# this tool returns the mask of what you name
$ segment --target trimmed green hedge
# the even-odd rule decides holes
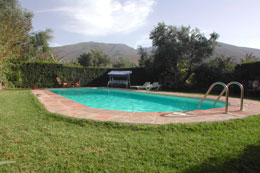
[[[205,64],[196,69],[193,75],[191,84],[192,89],[205,92],[205,91],[209,90],[208,89],[213,83],[218,82],[228,83],[235,80],[233,72],[228,72],[222,71],[219,69],[208,66]],[[222,89],[221,85],[220,88]]]
[[[75,78],[79,77],[81,82],[81,86],[106,86],[109,79],[107,73],[112,70],[129,70],[133,71],[131,78],[131,84],[141,84],[148,79],[144,68],[125,68],[121,69],[103,68],[87,68],[76,66],[71,66],[60,64],[45,62],[21,62],[14,65],[10,68],[12,69],[8,75],[8,80],[10,84],[16,87],[31,87],[34,83],[39,88],[48,88],[59,87],[56,81],[56,77],[58,77],[64,82],[71,82]]]
[[[130,70],[133,72],[131,76],[131,85],[140,85],[147,81],[153,82],[153,75],[149,73],[149,75],[144,68],[120,68],[122,69],[114,68],[87,68],[79,66],[70,66],[62,64],[53,63],[47,62],[19,62],[9,66],[10,70],[8,70],[7,78],[10,88],[11,86],[28,88],[35,83],[38,88],[50,88],[59,87],[56,81],[56,77],[60,77],[63,82],[70,82],[74,79],[78,77],[81,79],[81,87],[90,86],[105,87],[109,79],[107,73],[112,70]],[[194,82],[192,82],[191,86],[187,88],[192,89],[196,88],[202,90],[206,90],[213,82],[220,81],[227,83],[234,80],[244,83],[246,86],[246,81],[252,80],[260,78],[260,62],[254,62],[256,63],[241,64],[237,65],[233,73],[225,74],[227,73],[221,73],[212,69],[205,68],[197,69],[196,74],[193,78]]]
[[[234,72],[237,80],[241,81],[245,81],[258,79],[259,81],[260,75],[260,63],[258,60],[258,62],[242,64],[237,65]]]

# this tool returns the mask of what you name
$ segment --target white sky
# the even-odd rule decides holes
[[[239,46],[256,48],[260,48],[260,0],[46,0],[42,1],[38,0],[19,0],[23,8],[26,8],[34,13],[33,23],[34,31],[43,30],[49,28],[54,31],[51,46],[58,46],[91,41],[109,43],[123,43],[135,48],[139,45],[145,46],[151,46],[151,40],[149,40],[149,34],[159,22],[164,22],[168,25],[197,27],[207,35],[212,32],[217,32],[220,36],[218,41]]]

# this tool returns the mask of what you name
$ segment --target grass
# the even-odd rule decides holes
[[[253,116],[248,118],[224,122],[189,124],[149,125],[136,125],[108,122],[102,122],[69,118],[64,116],[47,112],[44,108],[31,93],[29,90],[0,90],[0,161],[15,161],[15,163],[0,165],[0,172],[260,172],[260,115]]]

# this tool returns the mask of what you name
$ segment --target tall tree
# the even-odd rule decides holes
[[[139,46],[137,50],[139,55],[140,55],[140,59],[138,61],[139,66],[141,67],[145,67],[150,66],[148,65],[152,62],[153,58],[152,60],[152,56],[149,55],[147,51],[148,50],[146,50],[141,46]]]
[[[4,63],[8,60],[13,59],[20,58],[24,49],[26,48],[26,44],[25,44],[28,40],[28,36],[31,29],[32,28],[31,21],[33,14],[21,8],[17,0],[0,0],[0,81],[1,83],[4,77],[3,73],[4,67]]]
[[[136,66],[135,63],[134,63],[125,57],[121,56],[120,57],[116,57],[116,58],[113,63],[113,67],[118,68],[134,67]]]
[[[111,65],[111,61],[108,57],[108,55],[98,50],[91,50],[90,52],[82,54],[79,58],[78,56],[78,63],[83,66],[88,67],[107,67]]]
[[[32,27],[31,23],[32,13],[29,12],[25,10],[20,7],[17,0],[0,0],[0,34],[0,60],[1,62],[12,58],[20,58],[20,57],[22,53],[25,48],[25,43],[27,42],[29,33]]]
[[[29,40],[27,44],[28,49],[24,50],[26,51],[25,54],[29,57],[27,58],[40,59],[44,59],[49,60],[56,61],[56,57],[55,59],[52,53],[48,42],[52,39],[51,32],[52,34],[52,30],[51,29],[47,29],[44,31],[40,31],[31,33],[29,37]]]
[[[196,66],[197,66],[205,59],[212,55],[216,41],[219,35],[215,33],[210,34],[210,38],[208,40],[205,35],[200,32],[197,28],[193,29],[184,26],[178,27],[169,25],[169,27],[163,23],[159,23],[150,34],[150,39],[152,39],[153,45],[156,48],[154,56],[154,64],[156,68],[157,73],[161,74],[162,78],[172,79],[173,87],[177,88],[184,84],[186,80],[190,77]]]
[[[234,74],[233,72],[235,68],[236,64],[231,57],[219,56],[220,57],[216,56],[218,57],[214,57],[208,61],[204,62],[195,69],[194,74],[192,78],[191,82],[198,90],[198,88],[201,89],[203,88],[208,89],[207,87],[208,87],[214,82],[221,81],[225,82],[229,82],[230,78],[230,74]]]

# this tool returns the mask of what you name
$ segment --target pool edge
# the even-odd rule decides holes
[[[184,116],[171,115],[170,116],[171,112],[136,112],[114,111],[92,108],[85,106],[61,96],[51,92],[46,89],[39,89],[35,90],[32,90],[32,92],[36,97],[45,107],[49,112],[57,113],[76,118],[80,118],[96,120],[109,121],[140,124],[157,124],[180,123],[188,123],[205,122],[222,121],[250,116],[255,115],[260,113],[260,102],[245,99],[244,103],[245,109],[243,112],[239,111],[239,106],[240,100],[237,98],[230,98],[230,105],[228,114],[224,114],[224,108],[216,108],[204,110],[184,111],[186,115]],[[194,98],[194,94],[191,96],[187,94],[181,93],[167,93],[167,94],[176,96],[183,96],[190,97]],[[148,91],[142,91],[138,90],[138,92],[148,92],[152,93],[154,92]],[[105,88],[103,87],[85,87],[88,88]],[[157,91],[153,94],[160,94],[160,91]],[[164,116],[168,114],[169,116]]]

